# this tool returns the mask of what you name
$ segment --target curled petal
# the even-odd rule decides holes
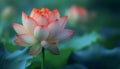
[[[74,33],[73,30],[63,30],[58,36],[57,34],[56,40],[61,41],[71,38],[69,37]]]
[[[16,38],[14,42],[19,45],[22,46],[30,46],[30,44],[26,43],[19,38]]]
[[[37,26],[34,31],[34,36],[39,40],[44,40],[48,37],[49,33],[49,30],[45,27],[41,27]]]
[[[29,17],[23,12],[22,11],[23,23],[23,24],[26,29],[26,31],[27,29],[29,33],[33,34],[32,31],[33,33],[34,29],[37,25],[36,21],[30,17]]]
[[[42,47],[38,45],[34,46],[32,46],[29,51],[29,54],[33,55],[37,55],[38,54],[42,51]]]
[[[18,37],[19,38],[24,42],[29,44],[32,45],[37,43],[37,40],[32,36],[28,34],[19,34],[17,35]]]
[[[13,25],[12,25],[15,30],[18,34],[25,34],[26,32],[25,28],[21,25],[19,24],[14,23]]]

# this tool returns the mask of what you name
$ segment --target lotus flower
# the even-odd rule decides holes
[[[66,11],[66,13],[69,17],[69,19],[76,21],[81,20],[85,20],[87,16],[87,10],[84,8],[74,5]]]
[[[72,33],[73,35],[73,30],[65,29],[64,28],[68,17],[67,16],[61,17],[60,16],[59,11],[56,9],[55,9],[52,11],[51,12],[48,8],[44,8],[40,10],[36,8],[34,8],[31,13],[29,17],[28,15],[23,12],[22,13],[22,24],[24,25],[22,25],[15,23],[13,24],[13,28],[14,28],[17,34],[17,38],[15,39],[15,43],[21,46],[27,47],[31,46],[29,53],[32,55],[36,55],[41,52],[42,48],[44,48],[51,52],[51,53],[55,54],[59,54],[59,51],[57,46],[59,42],[60,43],[63,42],[71,38]]]

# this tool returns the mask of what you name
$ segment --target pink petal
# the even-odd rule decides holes
[[[48,28],[50,31],[50,37],[54,37],[55,36],[59,33],[61,28],[58,22],[59,21],[54,21],[53,23],[49,24]]]
[[[39,40],[44,40],[48,37],[49,33],[49,29],[48,31],[47,27],[41,27],[37,26],[34,31],[34,36]]]
[[[39,9],[35,8],[33,8],[31,13],[30,16],[31,17],[33,18],[37,18],[38,14],[39,16],[40,14],[41,13]]]
[[[59,21],[61,28],[61,30],[63,30],[66,24],[68,17],[69,16],[65,16],[63,17],[59,20]]]
[[[22,46],[30,46],[30,44],[26,43],[19,38],[16,38],[14,42],[19,45]]]
[[[47,8],[42,8],[41,11],[41,15],[43,15],[47,18],[49,18],[49,14],[51,11]]]
[[[33,45],[30,49],[29,54],[33,55],[37,55],[38,54],[42,51],[42,47],[38,45],[34,46]]]
[[[28,18],[27,14],[22,11],[22,22],[24,26],[24,23],[26,23],[26,19]]]
[[[25,28],[21,25],[19,24],[14,23],[13,25],[12,25],[15,30],[18,34],[25,34],[26,32]]]
[[[50,17],[50,21],[55,21],[55,20],[60,18],[60,15],[58,10],[56,9],[55,8],[52,12],[52,13]]]
[[[50,31],[50,37],[55,37],[59,32],[63,30],[66,23],[68,17],[66,16],[64,16],[64,17],[60,19],[55,21],[50,24],[49,25],[48,27]]]
[[[58,9],[54,9],[53,12],[56,17],[59,18],[60,16]]]
[[[18,35],[18,39],[19,37],[22,41],[31,45],[33,45],[37,43],[37,40],[32,36],[28,34],[18,34],[17,37]]]
[[[30,17],[29,17],[23,12],[22,11],[23,24],[26,29],[26,31],[27,29],[29,33],[33,34],[34,30],[34,29],[37,25],[36,21]]]
[[[69,37],[74,33],[73,30],[63,30],[58,36],[57,34],[56,40],[61,41],[71,38]]]

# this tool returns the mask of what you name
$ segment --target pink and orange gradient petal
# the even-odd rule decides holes
[[[31,13],[30,16],[31,17],[35,19],[39,16],[38,15],[42,14],[41,13],[41,11],[39,9],[35,8],[33,8]]]
[[[60,15],[58,9],[55,9],[51,12],[53,12],[55,18],[59,19],[60,17]]]
[[[60,19],[60,15],[58,10],[56,9],[55,9],[50,13],[49,18],[50,23],[51,22],[57,20],[55,19]]]

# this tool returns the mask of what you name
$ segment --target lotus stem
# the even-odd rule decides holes
[[[45,50],[46,49],[42,48],[42,58],[41,65],[41,69],[44,69],[44,62],[45,54]]]

